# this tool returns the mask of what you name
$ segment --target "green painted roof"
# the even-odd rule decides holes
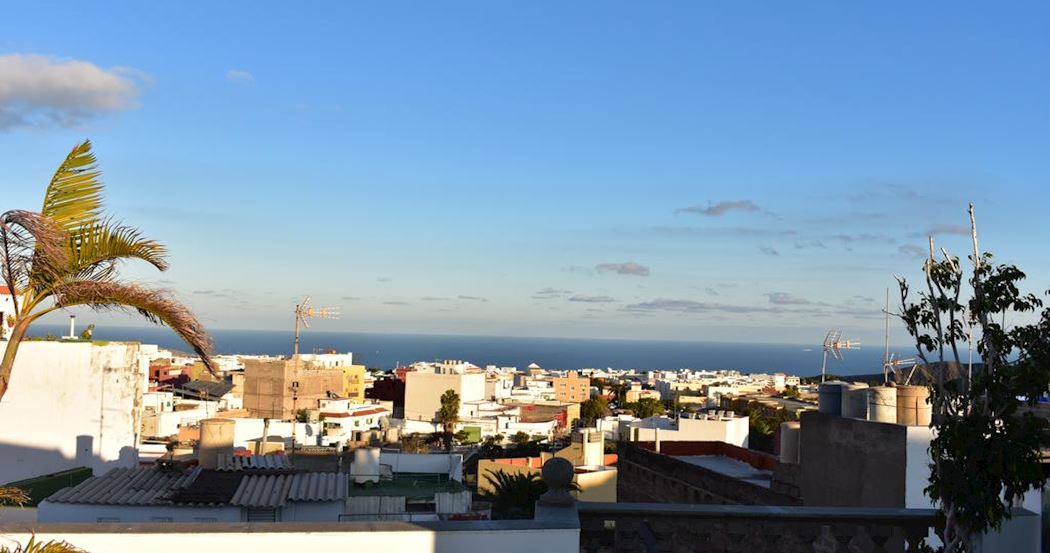
[[[436,493],[454,493],[461,492],[467,489],[461,482],[453,480],[439,482],[432,479],[422,479],[403,478],[394,480],[382,480],[378,482],[370,482],[363,485],[350,482],[348,496],[374,496],[405,497],[410,500],[433,499]]]

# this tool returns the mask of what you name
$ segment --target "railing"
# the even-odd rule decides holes
[[[855,551],[864,553],[916,551],[934,523],[935,511],[926,509],[709,505],[631,503],[578,503],[578,510],[581,529],[581,552],[598,553],[731,552],[749,553],[772,552],[794,553],[813,552],[826,553]]]

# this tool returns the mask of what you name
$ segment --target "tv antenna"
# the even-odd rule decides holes
[[[297,362],[299,357],[300,337],[301,327],[309,328],[309,324],[308,320],[312,318],[323,319],[338,319],[339,312],[338,308],[326,307],[322,308],[308,307],[312,297],[306,296],[302,302],[296,305],[295,310],[295,328],[293,357]]]
[[[915,358],[899,359],[895,353],[889,355],[884,364],[884,370],[885,380],[888,384],[892,375],[894,375],[894,380],[907,386],[917,367]],[[911,370],[908,374],[902,381],[897,375],[904,373],[900,368],[911,365]]]
[[[821,372],[821,382],[823,383],[826,379],[826,366],[829,353],[837,360],[843,361],[842,351],[847,350],[856,350],[860,348],[860,342],[843,339],[841,331],[835,330],[830,330],[827,334],[823,344],[823,356]]]

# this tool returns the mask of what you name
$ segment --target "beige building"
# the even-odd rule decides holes
[[[556,377],[552,379],[556,400],[562,402],[580,403],[590,398],[590,379],[585,376],[581,376],[575,371],[570,371],[566,377]]]
[[[441,394],[450,389],[456,391],[460,398],[462,412],[464,403],[485,400],[485,372],[469,369],[459,372],[437,367],[433,372],[421,370],[406,373],[405,404],[405,420],[434,422],[440,407]]]
[[[304,360],[297,363],[292,360],[259,360],[245,359],[243,407],[254,417],[288,420],[294,417],[295,410],[319,408],[319,400],[341,395],[344,389],[344,374],[341,370],[330,368],[316,368]]]

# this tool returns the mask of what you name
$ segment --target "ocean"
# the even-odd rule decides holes
[[[488,365],[525,367],[532,362],[551,369],[605,368],[628,369],[733,369],[745,372],[782,372],[802,376],[819,375],[822,354],[820,345],[753,344],[673,341],[439,335],[387,334],[344,332],[323,332],[311,330],[301,335],[301,351],[305,353],[333,348],[340,352],[353,351],[358,362],[368,366],[389,370],[400,364],[447,359],[460,359],[482,366]],[[292,354],[293,335],[286,331],[228,330],[211,330],[217,354]],[[165,327],[104,327],[96,328],[94,338],[100,340],[133,340],[182,351],[189,350],[175,334]],[[872,374],[882,372],[882,347],[874,347],[845,352],[843,361],[828,359],[828,372],[843,375]],[[66,334],[69,328],[58,325],[37,325],[31,328],[31,335]]]

